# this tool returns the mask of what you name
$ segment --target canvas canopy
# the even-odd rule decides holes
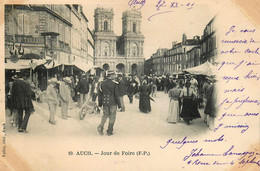
[[[42,59],[25,60],[24,60],[21,59],[19,60],[18,61],[14,63],[9,60],[7,60],[7,62],[5,64],[5,69],[10,70],[17,69],[15,70],[26,69],[32,68],[33,69],[38,66],[46,63],[46,60]]]
[[[93,66],[92,64],[88,64],[76,63],[71,63],[69,64],[63,64],[66,66],[74,66],[79,69],[85,72],[89,71]]]
[[[182,71],[195,75],[202,75],[211,76],[216,75],[216,69],[217,71],[216,67],[207,61],[207,62],[204,63],[198,66],[191,68],[185,69]]]

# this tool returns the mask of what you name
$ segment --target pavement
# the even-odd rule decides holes
[[[135,142],[141,142],[140,147],[147,148],[147,140],[159,140],[163,142],[171,137],[178,139],[184,136],[195,137],[208,133],[209,131],[206,125],[203,121],[203,110],[199,110],[202,117],[191,122],[191,125],[187,125],[183,120],[176,124],[171,124],[166,121],[168,113],[168,108],[169,100],[168,95],[163,92],[158,92],[156,97],[153,97],[155,102],[151,101],[152,111],[148,114],[141,113],[138,107],[139,99],[134,99],[134,104],[130,104],[127,96],[124,96],[126,111],[117,113],[113,136],[108,136],[105,134],[101,137],[97,131],[97,128],[101,120],[102,114],[87,114],[83,120],[79,120],[79,109],[75,103],[68,113],[71,117],[66,120],[61,118],[60,106],[57,110],[55,120],[57,121],[56,125],[49,124],[49,114],[48,105],[45,103],[34,102],[35,112],[30,118],[27,129],[28,133],[18,133],[17,128],[11,125],[10,120],[9,111],[6,109],[6,121],[7,139],[10,149],[14,149],[18,156],[22,156],[31,169],[39,171],[44,170],[68,170],[78,168],[80,171],[82,166],[77,165],[82,159],[79,161],[73,158],[75,161],[75,165],[71,163],[69,164],[56,163],[61,160],[72,161],[72,159],[68,160],[67,155],[68,151],[83,149],[89,149],[99,151],[102,149],[116,149],[115,144],[119,150],[127,146],[127,149],[135,149],[137,147]],[[87,161],[95,161],[93,157]],[[108,124],[107,122],[104,128],[107,128]],[[91,165],[91,167],[98,169],[95,167]]]

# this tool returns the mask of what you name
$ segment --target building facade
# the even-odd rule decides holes
[[[156,53],[151,56],[150,61],[151,65],[148,70],[151,72],[148,74],[167,75],[171,75],[180,72],[184,69],[188,68],[190,66],[188,58],[189,53],[187,53],[196,47],[199,47],[199,43],[200,39],[199,36],[194,36],[193,39],[187,39],[186,35],[184,34],[183,33],[182,42],[177,43],[176,41],[172,43],[172,48],[170,49],[158,49]]]
[[[88,33],[88,20],[84,13],[81,5],[59,5],[37,4],[31,5],[5,5],[5,42],[6,46],[5,57],[7,60],[10,56],[8,49],[11,49],[13,45],[18,48],[21,46],[24,48],[25,53],[33,53],[45,58],[48,56],[61,63],[65,64],[78,62],[86,64],[92,61],[93,65],[93,53],[89,59],[88,56]]]
[[[200,65],[200,48],[202,47],[198,46],[196,46],[191,49],[192,50],[187,51],[187,64],[188,64],[187,68],[190,68]]]
[[[95,65],[99,66],[105,70],[114,70],[119,72],[136,74],[144,72],[144,58],[143,49],[144,37],[141,31],[141,18],[142,20],[141,12],[134,9],[128,10],[122,13],[122,35],[117,37],[114,31],[114,16],[113,9],[109,8],[99,8],[99,7],[95,9],[94,19],[95,17],[95,28],[94,32],[95,52]]]
[[[217,56],[217,40],[215,24],[215,18],[214,16],[206,26],[203,33],[201,40],[199,36],[195,36],[191,39],[187,39],[186,35],[183,34],[181,42],[177,43],[176,41],[172,43],[172,48],[165,51],[158,56],[158,51],[145,61],[145,74],[150,75],[150,74],[165,75],[170,75],[182,72],[183,69],[191,68],[197,66],[206,62],[207,61],[214,64]]]
[[[218,49],[217,42],[218,42],[216,34],[216,28],[215,23],[216,17],[213,17],[210,21],[206,26],[204,30],[201,42],[201,55],[200,60],[201,64],[206,62],[207,61],[213,64],[214,64],[215,61],[217,57],[217,47]]]

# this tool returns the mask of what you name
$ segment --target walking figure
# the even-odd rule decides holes
[[[102,103],[99,103],[100,108],[103,104],[103,114],[100,125],[98,127],[98,131],[100,135],[103,135],[103,131],[104,125],[108,117],[109,119],[109,123],[107,133],[108,137],[109,136],[113,135],[113,128],[116,118],[117,105],[120,109],[121,108],[121,104],[119,99],[118,88],[118,84],[114,81],[115,77],[115,73],[112,71],[107,71],[106,76],[107,74],[107,79],[102,82],[100,90],[101,94],[100,94],[102,98],[101,99]]]

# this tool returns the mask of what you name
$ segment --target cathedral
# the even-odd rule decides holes
[[[117,37],[114,31],[114,24],[113,15],[114,17],[113,9],[109,8],[103,8],[97,7],[94,12],[95,24],[94,36],[95,46],[95,65],[100,67],[106,70],[113,70],[118,72],[134,74],[144,74],[144,56],[143,51],[144,37],[141,31],[141,18],[142,20],[141,12],[135,9],[128,10],[122,13],[122,35]]]

